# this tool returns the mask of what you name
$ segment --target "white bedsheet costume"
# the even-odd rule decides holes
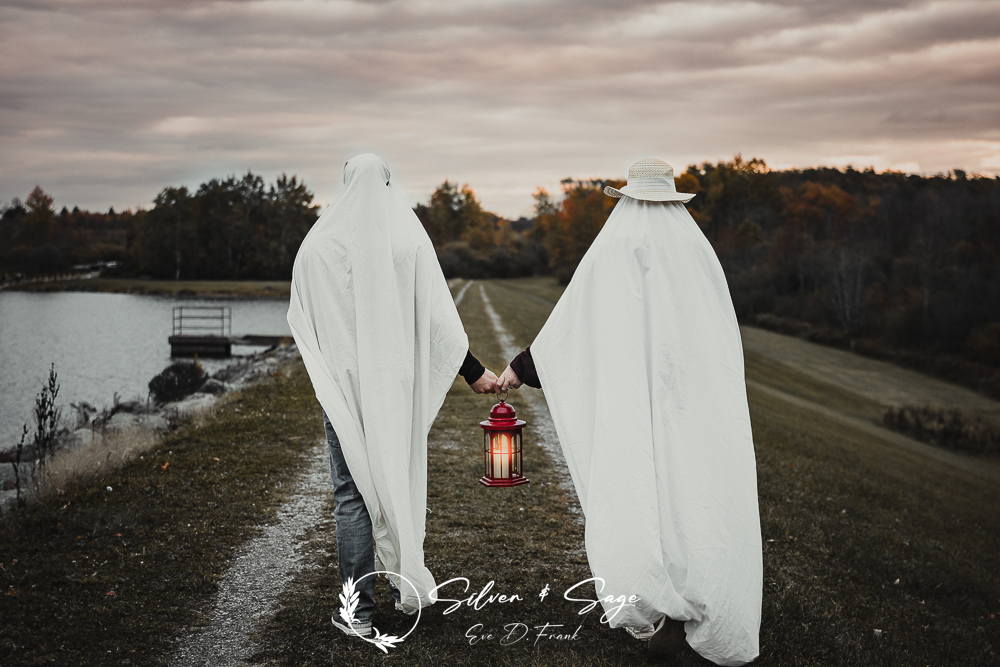
[[[344,168],[344,189],[321,216],[302,243],[294,264],[288,321],[319,400],[340,439],[344,456],[372,519],[376,550],[376,568],[400,573],[416,586],[422,607],[428,605],[435,580],[423,563],[427,482],[427,434],[466,355],[469,342],[429,238],[400,192],[393,187],[386,162],[368,153],[351,159]],[[396,581],[406,610],[416,610],[418,596],[405,582]]]
[[[703,656],[721,665],[742,665],[757,657],[762,593],[762,557],[754,451],[747,403],[741,339],[725,276],[715,252],[682,203],[641,201],[623,196],[586,255],[530,350],[586,520],[586,548],[593,575],[607,582],[599,595],[639,595],[636,607],[625,607],[611,621],[612,627],[649,625],[665,615],[686,622],[687,642]]]

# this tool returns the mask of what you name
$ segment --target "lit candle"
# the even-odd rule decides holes
[[[501,450],[502,454],[501,473],[501,478],[506,479],[510,479],[510,460],[509,437],[505,434],[501,434]]]
[[[509,465],[508,438],[504,433],[494,434],[493,441],[493,473],[496,478],[501,479],[506,479],[510,478]]]

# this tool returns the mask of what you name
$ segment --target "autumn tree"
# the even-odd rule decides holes
[[[17,243],[32,247],[37,247],[51,242],[50,236],[55,218],[55,211],[53,205],[53,198],[45,192],[41,187],[36,185],[24,202],[26,212]]]
[[[556,206],[544,188],[535,192],[537,233],[542,239],[548,254],[549,267],[562,284],[568,283],[580,261],[600,231],[618,201],[604,194],[604,186],[620,187],[625,184],[620,181],[596,180],[582,181],[567,179],[563,181],[563,198]]]
[[[678,191],[691,192],[683,187],[698,187],[698,195],[687,206],[712,241],[724,229],[735,230],[748,219],[767,232],[775,223],[780,202],[772,173],[764,160],[757,158],[745,159],[739,154],[730,161],[716,164],[704,163],[699,167],[689,166],[686,173],[695,180],[682,177],[683,182],[678,185]]]
[[[435,246],[439,246],[458,241],[474,242],[478,245],[486,245],[491,232],[487,228],[487,217],[474,193],[467,184],[460,187],[455,183],[445,180],[434,192],[431,196],[429,205],[418,205],[414,210]]]

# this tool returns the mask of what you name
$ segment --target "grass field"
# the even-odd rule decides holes
[[[757,458],[765,569],[760,665],[958,665],[1000,665],[1000,518],[996,461],[952,453],[940,459],[875,424],[900,391],[918,392],[930,402],[964,401],[953,386],[918,375],[897,388],[893,374],[869,359],[822,358],[779,337],[761,342],[745,329],[748,384]],[[215,581],[233,552],[270,517],[281,493],[253,497],[246,489],[264,474],[288,484],[304,445],[320,436],[319,412],[300,366],[236,398],[209,425],[177,432],[155,455],[156,468],[142,461],[68,498],[56,498],[0,525],[0,573],[6,593],[0,600],[0,662],[5,664],[124,664],[159,664],[182,627],[203,622]],[[416,630],[386,656],[371,645],[338,633],[330,624],[340,590],[332,520],[318,523],[303,546],[308,562],[283,593],[279,610],[256,634],[259,650],[252,662],[269,665],[645,665],[644,646],[560,598],[566,587],[590,576],[582,546],[582,527],[530,423],[525,434],[525,467],[532,484],[512,489],[488,489],[479,485],[481,436],[477,425],[493,402],[456,380],[430,436],[426,561],[439,582],[464,575],[475,594],[493,579],[493,593],[520,594],[522,601],[443,613],[443,604],[426,609]],[[530,343],[561,291],[551,280],[480,282],[508,332],[522,346]],[[459,308],[475,355],[498,373],[506,363],[476,286],[466,292]],[[503,647],[498,640],[510,623],[561,625],[578,639],[528,639]],[[393,611],[384,582],[377,584],[377,628],[403,635],[413,622]],[[137,567],[134,554],[156,548],[157,558]],[[212,455],[232,462],[227,475],[212,467]],[[997,406],[977,396],[975,410],[989,415]],[[670,664],[709,664],[692,653]],[[521,411],[528,400],[524,390],[509,399]],[[171,459],[170,474],[159,471],[159,458]],[[469,635],[494,634],[470,645]],[[548,584],[551,593],[543,602],[537,595]],[[81,558],[102,566],[80,569]]]
[[[262,529],[289,492],[307,449],[322,433],[322,421],[302,365],[222,399],[211,420],[181,428],[119,470],[92,483],[44,500],[22,512],[0,516],[0,663],[4,665],[157,665],[180,628],[204,624],[212,595],[235,550]]]
[[[5,290],[43,292],[75,291],[165,295],[261,298],[287,298],[290,293],[290,281],[201,281],[181,280],[177,281],[128,278],[93,278],[85,279],[54,280],[48,282],[28,283],[6,287]]]
[[[1000,403],[964,387],[944,382],[932,377],[882,361],[856,355],[844,350],[828,347],[761,329],[746,326],[741,328],[746,359],[748,378],[755,379],[849,413],[880,418],[888,406],[916,405],[932,405],[944,408],[958,408],[1000,423]],[[797,389],[791,390],[791,384],[798,384]]]
[[[876,428],[882,403],[794,366],[794,359],[773,349],[770,356],[747,351],[748,379],[805,402],[784,400],[761,390],[749,390],[758,457],[765,570],[761,665],[988,665],[998,661],[1000,595],[997,485],[895,444],[899,436]],[[558,591],[588,575],[578,556],[582,537],[578,526],[567,520],[567,498],[535,485],[543,479],[536,448],[527,448],[529,486],[497,498],[473,485],[479,464],[471,455],[479,446],[470,426],[484,415],[488,404],[457,382],[432,433],[431,501],[434,512],[428,520],[427,559],[440,581],[459,573],[472,579],[474,590],[494,578],[500,591],[534,591],[548,583]],[[418,629],[418,639],[408,638],[389,659],[408,665],[456,664],[601,665],[646,663],[642,645],[585,617],[580,641],[501,647],[491,640],[470,646],[465,633],[477,623],[493,629],[518,621],[533,626],[551,623],[573,624],[573,611],[558,604],[533,601],[515,609],[462,610],[446,617],[433,607]],[[375,665],[386,659],[369,645],[353,644],[330,627],[326,616],[336,610],[339,588],[332,549],[333,527],[314,535],[318,568],[300,578],[286,596],[285,608],[260,634],[267,648],[257,657],[264,664]],[[547,280],[487,282],[489,298],[520,345],[530,343],[561,290]],[[497,370],[506,362],[489,351],[494,339],[475,289],[468,291],[460,308],[474,351]],[[382,631],[404,633],[408,622],[394,614],[383,589],[379,617]],[[944,400],[960,389],[921,376],[923,395]],[[709,664],[691,653],[673,661],[682,665]],[[833,409],[849,418],[847,423],[827,417]],[[509,525],[521,526],[516,537],[509,536]],[[865,418],[865,430],[850,425]],[[527,551],[522,558],[510,546]],[[550,521],[561,513],[563,523]]]

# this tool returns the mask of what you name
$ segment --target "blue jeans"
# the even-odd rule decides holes
[[[372,524],[365,502],[356,485],[346,463],[338,437],[324,411],[324,422],[331,460],[331,471],[334,488],[336,534],[339,570],[343,582],[350,577],[356,581],[363,576],[375,570]],[[373,598],[375,576],[369,576],[358,584],[359,600],[354,616],[358,622],[371,622],[376,608]]]

